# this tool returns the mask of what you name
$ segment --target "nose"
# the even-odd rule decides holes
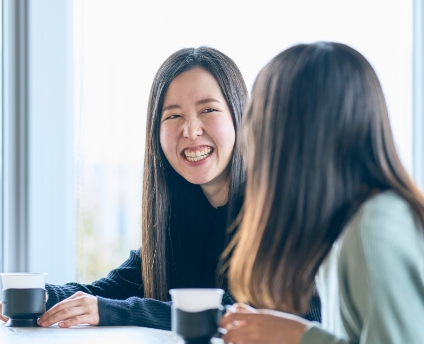
[[[195,140],[197,137],[202,136],[203,132],[202,126],[201,125],[201,121],[200,121],[196,118],[192,118],[188,120],[187,120],[184,126],[183,133],[183,137],[187,138],[191,140]]]

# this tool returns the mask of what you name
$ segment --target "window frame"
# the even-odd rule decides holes
[[[75,279],[76,256],[73,185],[74,181],[73,164],[73,31],[73,0],[54,1],[46,0],[3,0],[3,60],[2,67],[3,103],[2,110],[3,122],[2,209],[4,215],[2,221],[2,259],[0,270],[6,272],[48,272],[47,282],[61,284]]]
[[[3,45],[2,64],[2,153],[2,193],[3,255],[2,259],[3,271],[26,271],[28,267],[28,215],[27,217],[28,207],[27,201],[28,197],[28,144],[27,140],[28,118],[28,104],[27,37],[27,0],[21,0],[13,1],[3,0],[2,5],[2,41]]]

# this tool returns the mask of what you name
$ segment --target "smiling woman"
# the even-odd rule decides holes
[[[235,219],[241,206],[245,179],[244,166],[236,136],[248,95],[242,75],[233,61],[227,56],[212,48],[203,47],[196,49],[183,49],[175,53],[166,60],[155,77],[150,95],[146,133],[143,203],[142,249],[131,251],[130,258],[106,277],[89,284],[68,283],[62,286],[46,284],[49,297],[47,305],[48,311],[38,320],[41,326],[46,327],[58,322],[60,327],[68,327],[83,323],[94,325],[132,325],[170,329],[170,298],[168,290],[172,288],[208,288],[220,286],[226,288],[225,277],[222,273],[217,279],[218,260],[229,238],[226,231],[227,225]],[[222,301],[228,305],[234,302],[227,292]],[[203,160],[194,161],[196,156],[207,155]]]
[[[143,220],[142,251],[144,292],[146,297],[169,301],[168,289],[178,287],[205,287],[218,286],[215,280],[219,256],[229,239],[225,229],[236,217],[241,206],[245,179],[245,168],[236,137],[248,95],[242,75],[232,60],[217,50],[205,47],[195,49],[183,49],[172,55],[159,69],[152,87],[147,120],[144,187],[143,194]],[[199,159],[203,154],[208,157]]]

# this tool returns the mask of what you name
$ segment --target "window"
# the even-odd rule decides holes
[[[190,0],[150,2],[109,0],[74,0],[74,9],[76,104],[75,126],[76,162],[76,196],[78,239],[78,279],[83,282],[89,282],[104,275],[126,259],[129,250],[140,247],[140,232],[142,169],[144,146],[145,117],[150,86],[157,69],[170,54],[181,48],[207,45],[217,48],[235,60],[244,75],[247,85],[251,87],[258,72],[275,54],[296,43],[326,40],[343,42],[356,48],[370,60],[379,75],[386,95],[396,142],[402,159],[408,170],[412,172],[412,12],[412,0],[387,4],[384,0],[345,2],[336,0],[306,1],[216,1],[212,3]]]

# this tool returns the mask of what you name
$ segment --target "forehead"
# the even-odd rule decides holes
[[[220,100],[225,100],[217,81],[210,73],[201,68],[194,68],[179,75],[172,80],[166,92],[164,102],[165,107],[167,103],[171,103],[185,101],[194,102],[197,100],[204,98],[215,98],[220,97]]]

